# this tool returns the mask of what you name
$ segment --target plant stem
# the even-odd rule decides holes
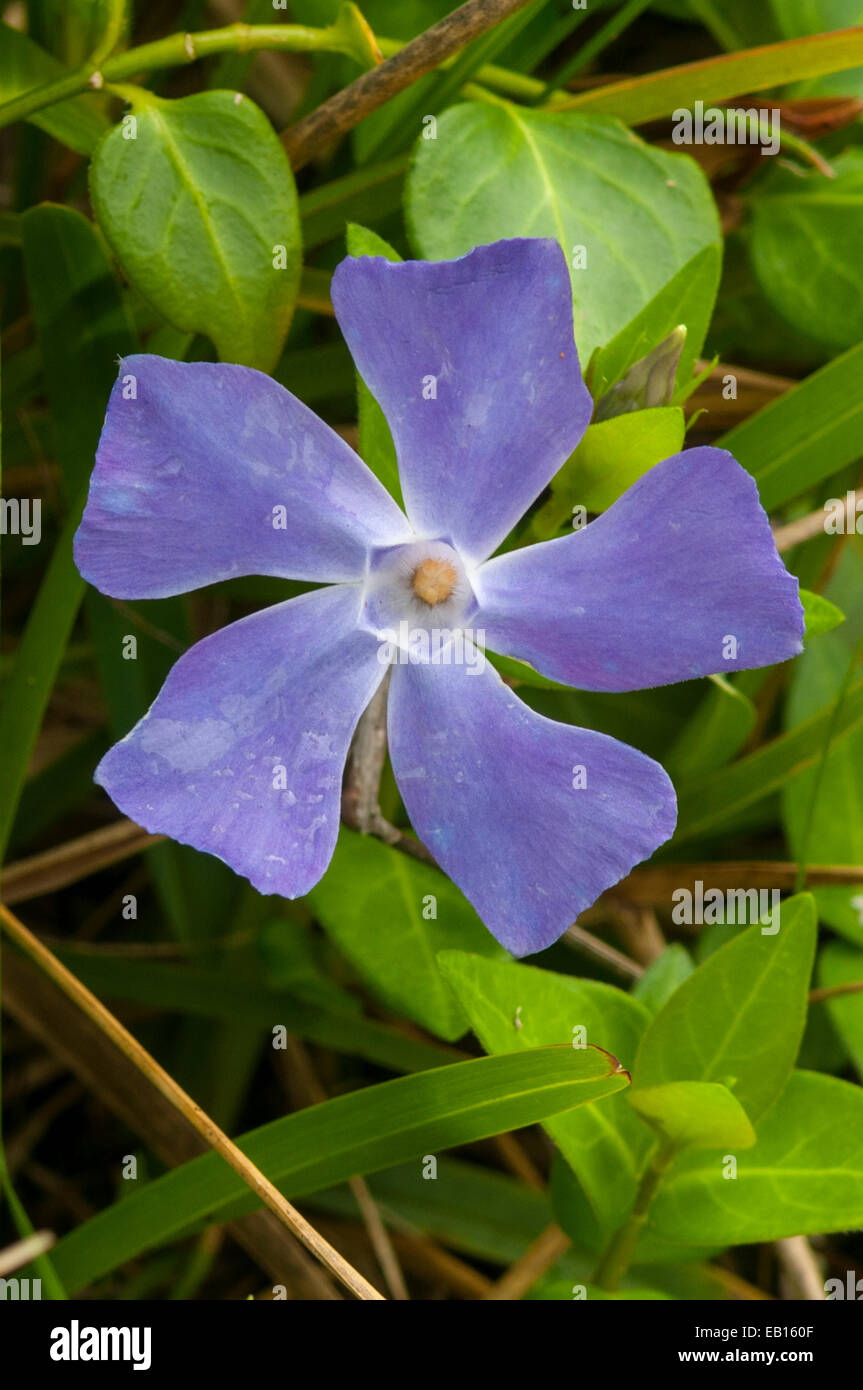
[[[339,51],[345,40],[334,28],[326,29],[297,25],[269,25],[253,26],[237,23],[223,28],[190,34],[178,33],[115,55],[98,68],[91,62],[69,74],[30,90],[0,105],[0,129],[26,118],[47,107],[95,88],[149,71],[186,64],[214,54],[270,49],[296,52]]]
[[[361,121],[428,72],[439,66],[475,39],[530,2],[532,0],[469,0],[405,46],[395,55],[371,71],[364,73],[283,134],[282,139],[294,168],[299,169],[332,145]]]
[[[474,74],[477,82],[509,96],[531,100],[543,95],[547,89],[545,83],[540,79],[493,64],[482,64]],[[394,57],[406,46],[406,42],[376,35],[377,44],[384,58]],[[456,57],[452,55],[439,65],[443,69],[450,69],[456,61]]]
[[[626,1272],[638,1238],[647,1219],[649,1209],[666,1169],[674,1156],[674,1150],[670,1147],[659,1146],[641,1180],[633,1209],[628,1219],[612,1238],[597,1266],[592,1282],[601,1288],[612,1291],[617,1289],[623,1276]]]

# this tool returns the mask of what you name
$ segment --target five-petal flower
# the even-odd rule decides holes
[[[345,442],[271,379],[245,367],[129,357],[111,397],[75,555],[82,574],[103,592],[126,599],[166,596],[238,575],[256,574],[319,582],[325,586],[243,619],[197,643],[177,662],[149,713],[102,760],[95,776],[120,808],[142,825],[219,856],[266,894],[304,895],[326,871],[338,833],[342,775],[353,730],[393,658],[387,728],[393,769],[413,827],[500,940],[517,956],[544,948],[601,893],[672,835],[676,812],[673,788],[661,765],[611,737],[544,718],[524,704],[474,645],[483,631],[490,649],[526,660],[551,679],[593,690],[628,690],[786,660],[801,649],[803,622],[796,581],[781,564],[753,480],[725,451],[694,448],[656,465],[598,520],[564,538],[492,556],[578,443],[593,408],[578,368],[566,261],[556,241],[512,240],[478,248],[455,262],[390,262],[377,258],[347,259],[334,273],[332,303],[358,369],[385,412],[396,446],[406,516]],[[416,631],[442,641],[416,645]]]

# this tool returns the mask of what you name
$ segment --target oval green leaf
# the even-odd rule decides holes
[[[595,348],[610,342],[696,253],[720,239],[715,204],[701,171],[689,156],[667,153],[648,146],[614,119],[476,103],[455,106],[439,117],[436,140],[420,140],[407,187],[407,216],[415,249],[429,259],[457,258],[478,244],[509,237],[556,237],[565,252],[573,284],[576,342],[583,368]]]
[[[293,176],[284,150],[261,110],[245,96],[223,91],[202,93],[169,102],[135,89],[125,89],[134,101],[133,111],[100,142],[91,166],[91,193],[99,221],[128,277],[170,323],[182,331],[207,334],[222,359],[269,371],[279,357],[296,301],[301,258],[297,199]]]

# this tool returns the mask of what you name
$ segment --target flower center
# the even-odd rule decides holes
[[[414,571],[412,578],[413,592],[430,607],[436,606],[450,598],[456,586],[458,577],[454,565],[447,560],[439,557],[429,557],[422,561]]]
[[[422,538],[392,546],[376,548],[370,554],[368,574],[364,585],[359,619],[361,626],[383,640],[409,644],[415,637],[425,639],[436,632],[447,643],[452,633],[467,628],[478,607],[465,567],[456,550],[445,540],[438,538]]]

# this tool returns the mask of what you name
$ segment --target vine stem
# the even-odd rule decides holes
[[[188,64],[202,58],[221,54],[273,50],[301,53],[344,51],[345,33],[337,24],[325,29],[299,25],[252,25],[237,23],[213,30],[176,34],[130,49],[103,62],[96,56],[75,71],[34,88],[0,104],[0,130],[60,102],[146,72]],[[491,65],[485,65],[477,72],[480,79],[512,96],[534,99],[545,91],[544,82]],[[415,44],[368,34],[370,55],[375,44],[385,59],[394,60]],[[435,66],[449,66],[456,45],[447,45],[444,56],[431,63],[426,57],[423,71]],[[494,8],[516,9],[529,0],[496,0]],[[472,31],[462,43],[475,36]],[[449,17],[443,24],[450,28]],[[427,46],[420,44],[421,54]]]
[[[672,1146],[660,1146],[656,1152],[642,1178],[631,1214],[625,1223],[615,1233],[597,1265],[592,1282],[605,1290],[612,1291],[617,1289],[623,1276],[627,1270],[639,1236],[648,1216],[650,1205],[675,1152]]]
[[[293,52],[342,51],[346,36],[334,26],[328,29],[297,25],[250,25],[238,23],[217,29],[190,33],[177,33],[116,55],[100,65],[91,61],[71,73],[32,89],[0,105],[0,129],[33,115],[49,106],[93,89],[99,90],[106,84],[122,81],[144,72],[188,64],[204,57],[231,52],[245,52],[269,49]]]

